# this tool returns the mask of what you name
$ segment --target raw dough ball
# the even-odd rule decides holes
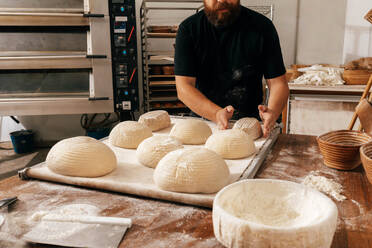
[[[227,130],[222,130],[217,132],[210,136],[206,142],[205,147],[209,149],[214,151],[221,156],[226,159],[236,159],[243,158],[249,156],[255,152],[256,150],[253,139],[247,134],[243,131],[238,129],[229,129]]]
[[[240,119],[234,124],[233,129],[240,129],[247,133],[250,136],[255,140],[261,137],[263,133],[262,134],[262,130],[261,126],[259,122],[256,118],[247,117],[245,118]]]
[[[172,137],[163,135],[157,135],[146,139],[139,145],[136,152],[136,156],[139,162],[144,165],[153,168],[155,168],[160,160],[162,158],[168,153],[177,149],[183,148],[182,143],[178,140]]]
[[[230,172],[224,160],[216,153],[207,149],[198,147],[187,147],[189,148],[180,149],[173,151],[164,156],[159,162],[154,172],[154,179],[155,183],[160,189],[177,192],[196,193],[212,193],[216,192],[226,185],[229,181]]]
[[[184,144],[195,145],[204,144],[205,142],[212,133],[212,131],[210,127],[203,121],[195,119],[187,119],[176,123],[171,130],[169,135],[174,137],[180,140]]]
[[[47,167],[55,173],[67,176],[88,177],[99,177],[107,174],[113,171],[117,166],[117,161],[114,152],[105,144],[90,137],[78,136],[79,137],[70,138],[60,141],[53,146],[47,155],[46,162]]]
[[[213,229],[217,240],[227,247],[261,247],[284,248],[301,248],[305,247],[309,248],[330,247],[332,243],[333,236],[336,231],[338,210],[333,201],[318,191],[306,186],[288,181],[268,179],[250,179],[231,184],[220,191],[216,196],[213,203]]]
[[[136,149],[141,142],[145,139],[152,136],[152,133],[150,128],[143,124],[135,121],[125,121],[116,125],[112,130],[109,136],[109,141],[112,145],[124,148]]]
[[[151,111],[141,115],[138,121],[140,123],[142,123],[148,126],[152,131],[156,131],[169,127],[171,123],[170,118],[170,117],[167,111],[163,110],[157,110],[155,111]]]

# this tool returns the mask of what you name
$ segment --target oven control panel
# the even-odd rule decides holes
[[[135,5],[135,0],[109,0],[111,37],[112,59],[112,65],[114,89],[114,98],[115,110],[119,112],[132,111],[139,111],[138,73],[137,68],[138,64],[137,51]]]

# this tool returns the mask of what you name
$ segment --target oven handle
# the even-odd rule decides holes
[[[106,59],[107,57],[107,55],[86,55],[86,58],[91,59]]]
[[[109,100],[109,97],[89,97],[88,100],[91,101],[96,101]]]
[[[96,14],[86,13],[88,14],[83,14],[83,17],[92,18],[104,18],[104,14]]]

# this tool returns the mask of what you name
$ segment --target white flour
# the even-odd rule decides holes
[[[35,212],[31,217],[30,221],[39,221],[46,215],[51,214],[65,216],[66,216],[67,219],[69,216],[80,215],[97,215],[100,210],[96,207],[92,205],[84,204],[70,204],[72,205],[67,205],[60,208],[52,212],[42,211]]]
[[[34,213],[28,221],[39,222],[38,228],[45,231],[39,234],[42,239],[46,240],[57,239],[61,239],[66,238],[89,227],[88,225],[77,223],[59,223],[60,225],[56,226],[52,223],[47,221],[41,221],[45,216],[52,215],[56,215],[67,219],[71,216],[78,215],[85,215],[90,216],[97,215],[100,210],[96,207],[92,205],[84,204],[70,204],[72,205],[67,205],[59,208],[51,212],[47,211],[39,211]],[[63,233],[60,232],[61,225],[65,228]]]
[[[319,176],[319,171],[312,171],[310,174],[305,177],[302,183],[303,184],[316,189],[326,194],[331,196],[338,201],[342,201],[348,198],[341,194],[343,191],[342,185],[338,183],[331,179],[321,176]]]
[[[292,83],[296,84],[317,85],[341,85],[345,83],[343,79],[342,78],[342,74],[343,70],[340,68],[324,67],[320,65],[314,65],[312,66],[307,68],[303,68],[303,70],[306,70],[304,74],[291,82]]]

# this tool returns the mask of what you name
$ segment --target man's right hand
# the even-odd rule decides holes
[[[217,111],[216,114],[216,123],[218,127],[220,130],[227,129],[228,127],[228,123],[231,118],[232,118],[234,111],[234,110],[233,106],[230,105],[226,107]]]

